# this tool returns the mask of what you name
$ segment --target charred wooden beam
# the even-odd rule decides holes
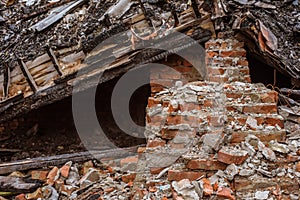
[[[5,63],[4,70],[4,74],[3,89],[3,93],[4,97],[8,97],[10,82],[10,69],[8,65],[6,64],[8,63]]]
[[[292,99],[284,95],[280,94],[279,93],[279,98],[280,98],[284,101],[281,103],[285,103],[289,105],[290,106],[300,106],[300,103],[299,103]]]
[[[196,17],[197,18],[201,18],[201,15],[199,11],[198,5],[196,1],[197,0],[191,0],[193,10]]]
[[[0,195],[7,194],[8,196],[11,195],[23,193],[27,193],[34,192],[37,188],[41,186],[42,184],[37,181],[35,181],[28,179],[20,177],[2,176],[0,176],[0,183],[1,181],[0,190],[2,192],[7,192]]]
[[[48,46],[49,47],[46,47],[47,54],[48,54],[54,66],[54,67],[60,76],[64,75],[63,74],[60,68],[58,60],[55,54],[54,55],[54,51]]]
[[[171,14],[173,15],[174,21],[174,25],[176,28],[179,24],[179,18],[178,18],[175,6],[172,2],[170,8],[171,6]]]
[[[38,86],[37,86],[35,81],[29,71],[26,65],[23,61],[22,59],[18,58],[18,62],[20,66],[22,72],[25,77],[27,82],[28,82],[29,85],[32,90],[32,91],[37,92],[38,88]]]
[[[45,167],[50,166],[62,165],[69,161],[78,162],[82,162],[93,159],[112,158],[121,158],[125,156],[128,156],[133,155],[137,152],[137,148],[141,146],[133,146],[135,147],[121,148],[116,148],[99,150],[82,152],[70,154],[65,154],[46,157],[42,157],[22,160],[9,162],[0,164],[0,174],[7,174],[16,171],[21,171],[25,170]]]
[[[138,2],[141,8],[143,13],[144,13],[144,15],[150,27],[154,27],[153,26],[152,22],[148,16],[148,15],[144,6],[141,0],[138,0]]]
[[[291,94],[295,95],[300,96],[300,90],[296,90],[287,88],[281,88],[280,91],[284,93]]]

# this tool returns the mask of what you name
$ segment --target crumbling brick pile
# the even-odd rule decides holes
[[[147,111],[145,135],[148,141],[146,147],[140,157],[140,163],[144,162],[143,169],[140,175],[138,170],[136,181],[146,181],[144,185],[140,184],[135,187],[135,191],[146,190],[147,198],[152,195],[156,198],[172,197],[174,199],[208,199],[214,196],[218,199],[299,199],[300,163],[300,142],[298,138],[287,138],[284,123],[284,118],[278,114],[277,105],[278,98],[276,92],[268,89],[263,84],[251,84],[250,80],[248,64],[243,44],[234,39],[212,39],[206,44],[208,81],[196,82],[184,84],[178,80],[171,88],[159,92],[149,98]],[[149,192],[149,187],[161,188],[158,192],[154,193]]]

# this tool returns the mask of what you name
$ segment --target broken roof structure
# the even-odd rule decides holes
[[[1,121],[6,120],[35,108],[57,101],[71,95],[72,85],[80,80],[91,79],[93,74],[106,72],[102,82],[120,74],[140,63],[152,62],[187,47],[192,44],[184,44],[183,39],[172,37],[172,32],[176,31],[184,33],[202,44],[219,31],[229,31],[240,40],[245,42],[248,54],[275,69],[290,79],[293,85],[299,86],[300,71],[299,58],[299,10],[298,1],[254,1],[240,0],[188,1],[132,1],[126,0],[102,2],[85,0],[75,1],[66,0],[54,1],[37,1],[31,0],[23,1],[4,0],[0,1],[3,6],[0,11],[1,85]],[[145,42],[168,41],[170,52],[156,49],[142,49]],[[94,48],[106,39],[118,33],[122,34],[122,41],[109,44],[99,50]],[[79,70],[82,77],[75,77]],[[87,86],[89,81],[84,81]],[[175,41],[170,45],[169,41]],[[105,60],[99,60],[100,56]]]

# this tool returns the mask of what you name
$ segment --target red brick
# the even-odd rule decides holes
[[[217,191],[217,196],[223,198],[229,199],[231,200],[235,200],[235,198],[231,193],[231,189],[229,188],[223,187],[219,187]]]
[[[153,97],[149,97],[148,100],[148,107],[152,107],[157,105],[162,103],[161,102],[161,101]]]
[[[244,50],[240,50],[236,51],[223,51],[220,53],[222,57],[245,57],[246,55],[246,51]]]
[[[239,59],[237,62],[238,65],[244,66],[248,66],[248,61],[246,60]]]
[[[278,125],[282,128],[284,128],[284,124],[283,120],[282,120],[278,118],[267,117],[265,120],[265,123],[269,125],[274,126],[277,124]]]
[[[191,181],[196,180],[201,177],[206,175],[205,172],[188,171],[174,170],[169,170],[168,173],[168,180],[171,181],[179,181],[183,179],[189,179]]]
[[[203,184],[203,191],[205,196],[209,196],[212,195],[213,191],[213,188],[209,180],[205,178],[201,180]]]
[[[231,98],[236,99],[240,98],[244,95],[240,93],[235,93],[227,92],[225,93],[227,98]]]
[[[239,165],[243,163],[248,157],[248,154],[244,153],[244,152],[240,154],[239,152],[243,152],[241,150],[237,150],[237,152],[229,152],[225,150],[227,149],[220,149],[218,153],[218,161],[228,164],[233,164]]]
[[[164,146],[166,143],[166,141],[158,138],[153,139],[155,140],[148,140],[147,145],[148,148],[151,148],[160,146]]]
[[[279,186],[281,190],[285,190],[290,192],[291,193],[294,191],[299,191],[299,184],[298,184],[296,179],[293,179],[282,177],[278,178],[271,178],[273,179],[267,178],[261,178],[250,180],[246,178],[235,178],[234,185],[235,189],[239,192],[253,190],[258,190],[256,189],[262,190],[270,188]]]
[[[273,114],[277,113],[277,106],[274,104],[266,104],[254,105],[248,104],[246,105],[239,105],[237,106],[243,107],[243,112],[246,113],[266,114]],[[226,106],[227,110],[230,111],[234,111],[238,109],[234,107],[236,106]]]
[[[285,141],[285,133],[284,131],[268,132],[265,133],[257,132],[244,131],[246,132],[239,131],[235,131],[237,132],[233,132],[232,135],[231,143],[239,143],[242,141],[244,141],[248,134],[252,134],[259,138],[262,142],[268,142],[272,140],[283,141]]]
[[[138,161],[138,157],[136,156],[130,156],[132,157],[128,157],[121,160],[120,163],[121,167],[122,167],[129,163],[137,163]]]
[[[278,93],[275,91],[270,91],[272,92],[265,93],[260,95],[261,101],[264,103],[277,103],[278,99]]]
[[[224,60],[221,62],[220,63],[220,64],[224,64],[226,66],[230,66],[230,67],[234,65],[233,60],[231,57],[227,57],[222,59]]]
[[[61,171],[60,172],[62,177],[67,178],[69,175],[70,167],[72,166],[66,165],[65,165],[61,167]]]
[[[212,170],[225,170],[227,165],[223,163],[218,161],[219,160],[209,159],[210,160],[202,159],[198,159],[196,160],[192,160],[188,162],[187,167],[187,168],[191,169],[195,169]]]
[[[122,175],[122,181],[126,183],[133,182],[134,181],[136,177],[136,173],[132,173],[128,174]]]
[[[224,83],[228,81],[228,77],[214,76],[210,76],[208,77],[209,81],[213,82]]]
[[[47,176],[49,172],[44,170],[33,170],[35,171],[31,171],[31,178],[37,180],[45,181],[47,180]]]
[[[16,200],[26,200],[25,195],[26,194],[20,194],[16,196],[15,199]]]
[[[53,185],[54,183],[54,179],[57,174],[59,169],[57,168],[59,167],[56,167],[52,168],[52,170],[48,173],[47,178],[47,184],[49,185]]]
[[[203,105],[205,107],[209,107],[209,108],[213,107],[214,104],[212,100],[208,99],[205,99]]]
[[[154,107],[152,106],[156,105],[154,100],[156,99],[153,97],[149,97],[148,100],[148,105],[146,106],[150,107]]]

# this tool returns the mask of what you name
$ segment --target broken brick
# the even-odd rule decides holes
[[[62,177],[67,178],[69,176],[69,172],[71,167],[70,165],[65,165],[61,167],[60,172]]]
[[[35,171],[31,171],[31,178],[37,180],[46,181],[47,179],[48,171],[42,170],[33,170]]]
[[[166,141],[158,138],[154,138],[156,139],[150,140],[147,142],[147,148],[152,148],[156,147],[163,146],[166,144]]]
[[[230,149],[230,148],[223,147],[218,153],[218,161],[228,164],[234,164],[239,165],[243,163],[248,157],[248,152],[243,150]]]
[[[209,180],[205,178],[201,179],[201,180],[203,184],[203,191],[205,196],[209,196],[212,195],[213,191],[213,188]]]
[[[16,196],[15,199],[16,200],[26,200],[25,195],[26,194],[20,194]]]
[[[47,184],[49,185],[53,185],[55,180],[55,178],[57,174],[59,169],[57,168],[59,167],[54,166],[56,167],[53,167],[51,171],[48,173],[47,178]]]
[[[122,175],[122,181],[126,183],[133,182],[136,177],[136,173],[132,173],[128,174]]]
[[[205,172],[197,171],[199,172],[195,171],[185,171],[173,170],[169,170],[168,173],[168,180],[171,181],[179,181],[185,179],[189,179],[191,181],[196,180],[201,177],[206,175],[206,173]]]
[[[231,189],[229,188],[223,187],[219,187],[217,191],[217,196],[220,197],[232,200],[236,199],[235,198],[231,193]]]
[[[194,169],[211,170],[225,170],[227,165],[217,160],[209,159],[211,160],[202,159],[198,159],[196,160],[192,160],[188,162],[187,167],[190,169]]]
[[[136,156],[131,156],[133,157],[128,157],[121,160],[120,163],[121,167],[122,167],[129,163],[137,163],[138,161],[138,157]]]

